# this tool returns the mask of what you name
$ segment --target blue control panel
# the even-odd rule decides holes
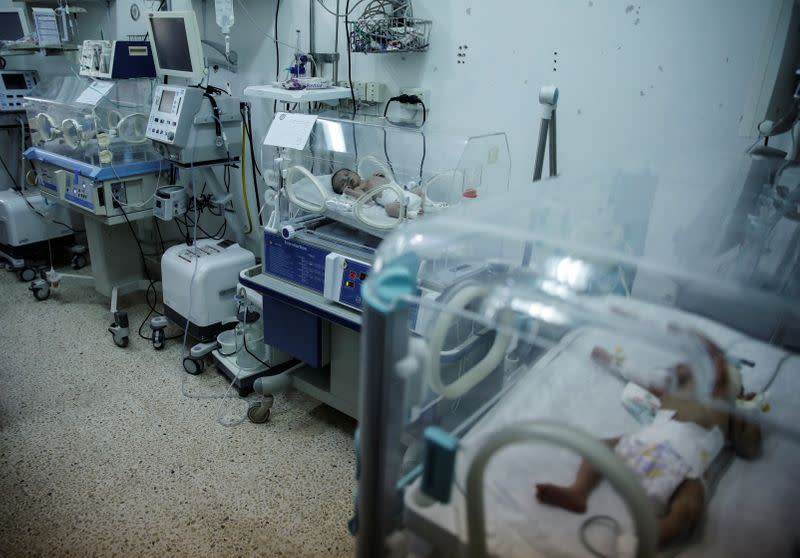
[[[342,304],[361,310],[362,305],[361,288],[362,284],[367,278],[370,271],[370,266],[364,264],[347,258],[344,258],[343,272],[340,278],[340,285],[338,301]]]
[[[94,209],[93,198],[93,184],[85,180],[80,180],[78,175],[75,173],[73,184],[67,185],[65,196],[64,196],[66,200],[74,204],[87,209],[92,210]]]
[[[330,251],[290,240],[286,240],[279,235],[265,232],[263,269],[264,273],[312,290],[322,294],[324,290],[325,274],[325,260]]]

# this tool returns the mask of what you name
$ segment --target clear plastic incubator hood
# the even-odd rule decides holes
[[[650,203],[630,199],[638,178],[618,176],[579,184],[560,179],[538,183],[489,204],[458,206],[432,219],[413,223],[388,235],[377,252],[372,274],[364,285],[357,513],[351,526],[358,536],[358,556],[796,556],[800,545],[798,522],[800,444],[800,358],[782,345],[768,342],[799,316],[790,280],[752,282],[753,274],[723,275],[692,265],[664,265],[644,255],[651,224]],[[746,233],[741,241],[739,268],[754,265]]]

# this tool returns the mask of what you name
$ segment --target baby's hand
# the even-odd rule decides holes
[[[591,358],[596,362],[604,366],[611,366],[613,356],[606,350],[599,346],[595,346],[591,353]]]

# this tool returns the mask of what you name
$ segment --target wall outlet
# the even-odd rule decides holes
[[[365,96],[365,100],[369,102],[380,103],[387,100],[387,88],[385,84],[380,82],[369,82],[365,84],[366,91]]]
[[[416,87],[400,87],[400,95],[404,94],[409,95],[415,95],[420,98],[425,105],[426,111],[430,112],[431,108],[430,99],[430,90]],[[417,110],[421,110],[421,106],[417,105],[405,105],[406,109],[414,111]]]

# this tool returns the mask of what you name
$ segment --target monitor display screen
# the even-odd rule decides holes
[[[27,86],[24,74],[20,73],[3,73],[2,76],[3,83],[6,90],[23,90],[27,89]]]
[[[173,103],[176,95],[174,91],[164,90],[161,97],[158,110],[161,112],[172,113]]]
[[[192,68],[189,44],[186,30],[183,19],[179,17],[158,17],[152,19],[153,40],[160,68],[164,71],[174,71],[191,72]]]
[[[24,32],[19,12],[15,11],[4,11],[0,10],[0,41],[16,41],[24,37]]]

